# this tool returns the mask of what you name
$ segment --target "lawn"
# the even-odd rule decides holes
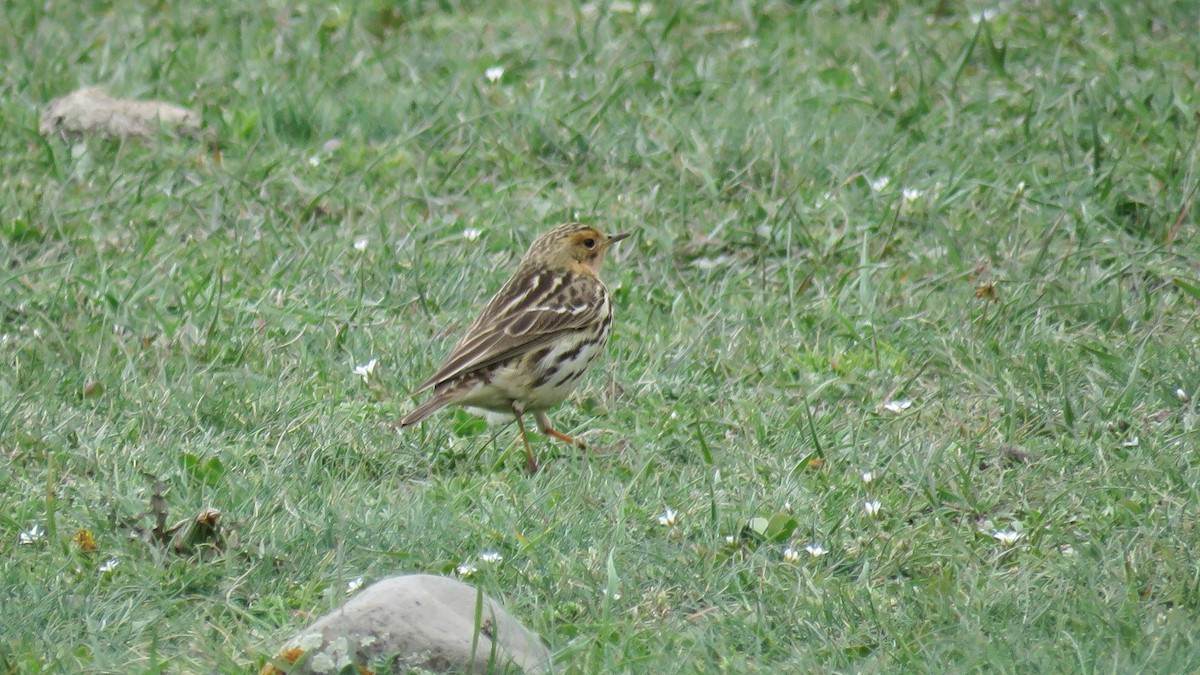
[[[593,2],[154,3],[12,1],[0,10],[0,564],[0,672],[246,672],[262,666],[288,635],[343,601],[350,587],[408,570],[455,575],[460,566],[549,643],[561,672],[1197,672],[1200,656],[1200,245],[1194,201],[1200,182],[1200,19],[1194,2],[887,2],[881,1]],[[596,446],[585,453],[533,436],[546,469],[529,477],[514,425],[485,427],[464,412],[443,412],[400,434],[390,426],[415,404],[407,393],[426,378],[536,235],[572,218],[631,233],[605,264],[617,316],[609,350],[553,420]],[[38,136],[38,112],[48,100],[96,83],[121,96],[173,100],[202,114],[205,139],[67,142]],[[185,554],[152,541],[156,515],[172,523],[218,508],[226,539],[219,555]]]

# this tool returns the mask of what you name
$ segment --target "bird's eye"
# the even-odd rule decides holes
[[[581,242],[586,248],[591,249],[595,248],[596,243],[595,239],[587,238]]]

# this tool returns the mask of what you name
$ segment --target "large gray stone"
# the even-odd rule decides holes
[[[550,652],[535,635],[488,596],[484,594],[479,634],[476,641],[477,588],[451,578],[421,574],[390,577],[375,583],[289,640],[274,663],[263,669],[263,673],[327,674],[341,672],[349,666],[367,667],[371,662],[389,661],[397,673],[416,668],[436,672],[544,672],[550,667]]]
[[[71,141],[86,136],[129,138],[152,138],[161,132],[198,136],[201,125],[200,117],[192,111],[164,101],[116,99],[100,87],[89,87],[74,91],[47,104],[40,117],[39,130],[43,136],[59,135]]]

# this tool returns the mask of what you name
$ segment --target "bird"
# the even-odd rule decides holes
[[[603,350],[612,329],[613,301],[599,274],[606,253],[617,242],[628,237],[629,233],[609,235],[590,225],[574,222],[557,226],[536,239],[520,261],[515,272],[493,296],[434,374],[411,393],[416,394],[432,389],[432,396],[400,420],[400,427],[411,427],[442,408],[455,405],[514,416],[526,452],[526,467],[531,474],[538,472],[538,463],[530,444],[523,416],[532,414],[543,434],[584,449],[585,443],[555,429],[546,412],[563,402]]]

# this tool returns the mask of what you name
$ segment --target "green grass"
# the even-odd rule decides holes
[[[969,17],[997,5],[869,1],[653,2],[645,14],[559,3],[224,3],[7,3],[0,12],[0,280],[0,672],[243,672],[261,666],[289,634],[342,600],[348,580],[411,571],[446,573],[490,550],[505,556],[472,577],[548,640],[563,672],[1184,672],[1200,670],[1200,410],[1200,248],[1193,200],[1199,184],[1200,49],[1193,1],[1006,3],[983,25]],[[618,317],[607,357],[554,419],[602,448],[587,455],[537,439],[547,470],[529,478],[512,426],[481,429],[462,414],[444,413],[399,436],[387,427],[413,405],[405,393],[424,379],[535,235],[575,215],[611,231],[634,230],[606,266]],[[41,142],[36,133],[39,106],[83,84],[105,84],[117,95],[171,99],[200,110],[224,162],[195,142]],[[226,553],[212,560],[175,555],[130,536],[145,527],[155,477],[164,482],[172,521],[211,505],[224,513]],[[774,541],[749,536],[750,518],[775,516]],[[786,562],[782,550],[816,542],[830,553]],[[380,363],[370,387],[350,371],[373,357]],[[86,554],[71,540],[81,528],[94,533],[99,550]],[[673,531],[656,520],[667,506],[682,513]],[[1006,547],[990,533],[1012,528],[1024,538]],[[34,545],[17,543],[35,524],[48,532]],[[901,398],[914,403],[898,414],[880,406]],[[865,499],[882,502],[877,519],[863,514]],[[998,303],[975,295],[993,283]]]

